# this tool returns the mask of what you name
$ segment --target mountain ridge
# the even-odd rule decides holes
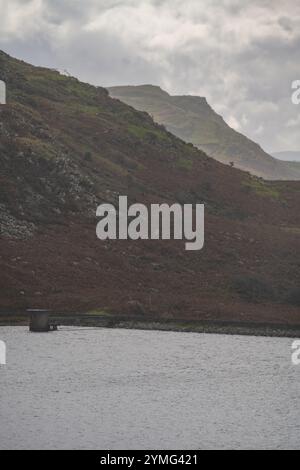
[[[215,159],[226,164],[233,164],[238,168],[264,178],[274,180],[300,180],[300,166],[294,165],[292,167],[288,164],[277,160],[263,150],[260,145],[230,127],[221,116],[216,113],[204,97],[190,95],[180,96],[173,96],[155,86],[142,85],[136,86],[112,87],[108,88],[110,95],[134,107],[139,110],[148,112],[159,123],[165,125],[170,132],[187,142],[191,143]]]

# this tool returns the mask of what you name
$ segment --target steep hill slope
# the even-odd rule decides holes
[[[0,78],[7,83],[7,104],[0,107],[0,234],[0,309],[32,307],[79,311],[95,308],[125,314],[137,305],[143,314],[164,317],[225,319],[300,322],[296,293],[299,282],[300,187],[298,183],[267,183],[219,163],[175,137],[153,121],[150,116],[109,97],[106,90],[88,85],[50,70],[35,67],[0,53]],[[96,206],[103,202],[117,203],[118,195],[128,195],[130,202],[151,203],[206,203],[206,244],[204,250],[197,252],[186,252],[182,241],[99,241],[96,237]]]
[[[142,86],[115,87],[109,88],[110,95],[130,105],[139,110],[149,112],[157,122],[165,125],[168,130],[186,142],[190,142],[217,160],[227,164],[233,163],[239,168],[266,179],[277,180],[300,180],[300,166],[295,165],[292,167],[284,162],[280,162],[269,155],[257,144],[229,127],[223,119],[210,107],[205,98],[194,96],[171,96],[157,86],[146,85]]]

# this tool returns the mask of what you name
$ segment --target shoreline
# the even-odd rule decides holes
[[[251,322],[225,321],[163,319],[155,318],[148,318],[137,316],[130,316],[79,314],[56,314],[52,313],[50,316],[50,322],[58,326],[67,326],[120,329],[130,329],[150,331],[163,331],[193,333],[229,335],[255,336],[260,337],[273,337],[300,338],[300,325],[255,323]],[[0,313],[0,327],[9,326],[29,326],[29,321],[28,314],[13,313],[12,315]]]

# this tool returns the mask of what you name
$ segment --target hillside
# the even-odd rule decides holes
[[[193,143],[197,147],[218,161],[228,164],[233,164],[238,168],[269,180],[300,180],[300,165],[290,166],[284,162],[280,162],[269,155],[257,144],[228,126],[224,120],[210,107],[205,98],[196,96],[171,96],[157,86],[146,85],[144,86],[113,87],[108,89],[111,96],[120,100],[139,110],[148,112],[158,123],[165,125],[170,132],[187,142]]]
[[[231,319],[300,323],[299,311],[300,183],[268,183],[213,160],[200,151],[175,137],[153,121],[150,116],[109,97],[108,92],[47,69],[34,67],[0,52],[0,80],[7,82],[7,104],[0,106],[0,227],[1,233],[0,256],[0,309],[5,310],[31,308],[50,308],[60,311],[86,311],[95,309],[125,315],[137,309],[141,314],[169,318]],[[117,203],[118,195],[128,195],[129,202],[152,203],[206,203],[206,242],[204,250],[197,252],[186,252],[182,241],[99,241],[96,237],[96,206],[103,202]]]

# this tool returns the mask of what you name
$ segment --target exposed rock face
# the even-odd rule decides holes
[[[0,236],[3,237],[10,238],[23,239],[30,238],[34,234],[35,226],[33,223],[28,222],[16,219],[15,217],[8,212],[4,204],[0,204]]]

